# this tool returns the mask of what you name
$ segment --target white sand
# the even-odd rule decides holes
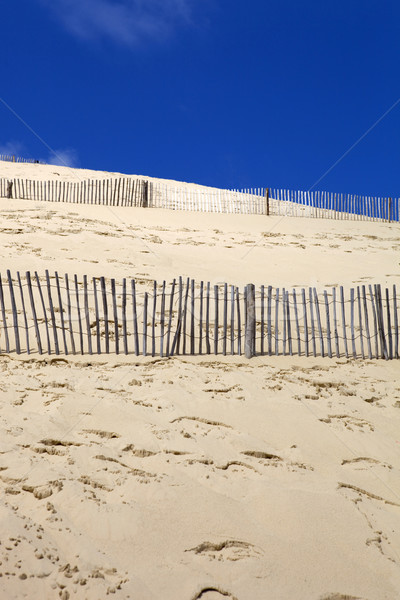
[[[101,600],[114,592],[116,598],[138,600],[309,600],[359,598],[366,600],[394,600],[400,596],[400,391],[398,362],[278,357],[253,359],[208,357],[161,359],[115,357],[20,358],[0,355],[1,386],[0,487],[1,491],[0,598]],[[170,212],[155,210],[50,204],[0,199],[1,274],[7,270],[56,270],[70,273],[167,280],[180,275],[217,282],[269,284],[289,287],[399,283],[399,226],[387,224]],[[0,176],[50,179],[59,167],[0,163]]]

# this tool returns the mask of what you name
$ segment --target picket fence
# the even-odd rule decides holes
[[[41,161],[34,159],[30,159],[19,157],[14,155],[0,154],[0,161],[13,162],[20,163],[41,164],[48,164]]]
[[[20,179],[0,179],[0,197],[27,199],[40,201],[63,202],[120,206],[141,207],[196,211],[202,212],[307,217],[354,220],[363,220],[399,222],[400,208],[399,198],[381,198],[339,194],[317,191],[291,191],[279,189],[262,188],[239,190],[223,190],[198,186],[151,181],[129,177],[97,180],[90,179],[77,182],[53,180],[47,181]]]
[[[257,291],[251,283],[243,289],[225,283],[211,286],[209,282],[198,282],[180,277],[167,285],[166,281],[150,284],[124,279],[120,282],[102,277],[92,278],[45,273],[42,277],[38,273],[12,274],[9,270],[0,279],[0,353],[65,355],[74,354],[126,354],[159,356],[217,354],[245,355],[249,358],[256,355],[287,355],[399,359],[398,306],[396,287],[383,290],[380,285],[359,286],[345,291],[342,286],[318,293],[315,288],[291,290],[261,286]]]

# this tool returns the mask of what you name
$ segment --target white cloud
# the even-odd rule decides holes
[[[71,148],[64,149],[53,150],[47,159],[40,159],[44,162],[48,164],[69,167],[73,168],[79,166],[79,161],[77,152]]]
[[[190,23],[192,3],[197,0],[42,0],[56,15],[70,32],[83,39],[107,39],[124,45],[133,46],[149,39],[163,40],[170,34],[177,25]]]

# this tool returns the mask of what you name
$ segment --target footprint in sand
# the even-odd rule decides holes
[[[190,600],[239,600],[235,596],[219,588],[211,587],[202,588],[199,593],[195,594]]]

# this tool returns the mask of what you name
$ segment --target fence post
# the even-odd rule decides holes
[[[271,215],[270,214],[269,195],[269,188],[266,188],[265,195],[266,213],[267,216]]]
[[[11,181],[7,182],[7,198],[10,199],[12,198],[12,193],[13,183],[14,182]]]
[[[245,345],[245,356],[249,359],[253,357],[255,353],[255,288],[254,284],[247,284],[247,291],[246,295],[247,299],[246,308],[246,314]]]

